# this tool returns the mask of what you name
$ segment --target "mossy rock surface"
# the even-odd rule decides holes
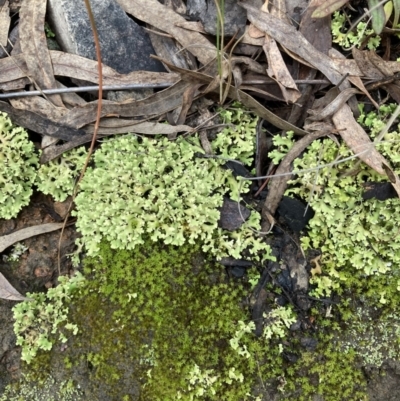
[[[250,286],[244,281],[230,281],[222,266],[209,261],[196,246],[188,247],[156,246],[150,242],[148,246],[137,247],[132,251],[112,250],[107,244],[102,244],[99,258],[86,258],[85,273],[88,279],[86,287],[74,297],[70,306],[70,321],[77,324],[80,330],[78,334],[69,338],[66,346],[57,343],[50,353],[41,353],[31,366],[30,370],[43,373],[43,378],[51,372],[58,383],[71,378],[86,400],[155,400],[197,399],[196,394],[205,391],[210,399],[227,400],[245,399],[253,383],[254,364],[241,356],[230,346],[229,340],[234,335],[238,321],[249,320],[248,313],[242,304]],[[196,380],[190,385],[191,372],[195,371],[197,365],[205,379]],[[232,378],[232,367],[237,375],[244,374],[241,380]]]

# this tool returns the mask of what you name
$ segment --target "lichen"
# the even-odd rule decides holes
[[[61,156],[56,159],[41,165],[37,173],[35,184],[37,186],[38,190],[45,194],[49,194],[53,196],[54,200],[62,202],[69,196],[73,194],[74,186],[87,157],[87,152],[83,146],[66,152]]]
[[[76,198],[77,229],[81,232],[88,255],[92,256],[96,254],[101,240],[107,240],[114,249],[133,249],[144,242],[144,237],[148,235],[153,242],[160,241],[168,244],[181,246],[186,243],[202,242],[204,250],[213,254],[219,259],[224,256],[242,257],[247,248],[254,258],[266,259],[271,258],[268,245],[253,233],[260,228],[259,214],[254,212],[248,223],[236,232],[229,232],[218,229],[218,222],[220,215],[218,208],[222,206],[224,196],[230,194],[235,201],[239,195],[239,184],[230,170],[222,169],[225,160],[196,157],[196,153],[202,155],[203,151],[196,136],[188,140],[182,137],[173,142],[163,138],[155,140],[126,135],[105,142],[94,155],[94,168],[89,168],[80,186],[80,192]],[[235,142],[231,137],[230,153],[235,146],[243,146],[241,141]],[[243,156],[243,152],[239,151],[232,156]],[[227,133],[220,133],[218,137],[226,137]]]
[[[349,289],[374,303],[395,307],[398,301],[398,283],[400,279],[400,239],[398,235],[400,208],[400,199],[391,199],[380,201],[376,199],[363,200],[364,182],[381,182],[387,179],[362,163],[358,165],[355,160],[349,160],[334,166],[324,167],[324,165],[352,155],[345,143],[338,146],[330,139],[313,141],[301,158],[295,160],[294,169],[298,171],[322,166],[316,171],[300,173],[290,184],[287,194],[301,196],[316,213],[309,223],[307,234],[302,239],[303,249],[320,249],[322,253],[322,274],[315,274],[311,279],[316,296],[330,295],[333,290],[339,293]],[[377,148],[392,164],[396,171],[400,171],[399,148],[399,132],[389,132],[382,144],[377,144]],[[380,116],[374,113],[368,115],[362,114],[360,122],[367,123],[372,139],[382,127],[382,121],[394,108],[385,106],[381,109]]]
[[[49,289],[47,293],[26,293],[30,299],[19,303],[13,307],[14,323],[14,329],[17,339],[16,344],[22,347],[21,359],[29,364],[40,349],[50,351],[56,338],[62,342],[66,342],[67,338],[64,333],[60,331],[60,327],[64,328],[76,334],[79,327],[68,322],[68,305],[75,291],[84,284],[84,277],[78,271],[77,274],[69,279],[65,275],[59,278],[60,284],[54,288]]]
[[[28,204],[33,191],[32,185],[36,177],[36,171],[39,159],[34,147],[33,143],[28,140],[28,134],[23,128],[13,125],[6,113],[0,112],[0,218],[9,219],[15,217],[22,208]]]
[[[74,401],[87,400],[78,387],[76,387],[72,380],[66,380],[59,383],[51,376],[47,376],[40,384],[28,374],[22,378],[18,383],[14,383],[7,386],[4,392],[0,397],[0,401]]]

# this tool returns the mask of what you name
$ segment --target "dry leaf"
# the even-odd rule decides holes
[[[19,31],[20,43],[22,51],[30,76],[39,87],[36,89],[54,89],[57,87],[53,72],[52,64],[47,44],[46,36],[44,31],[44,27],[46,10],[46,0],[36,0],[34,1],[24,1],[21,6],[20,11],[20,22]],[[63,104],[60,95],[52,95],[48,98],[56,105],[63,108]]]
[[[321,258],[321,255],[319,255],[309,261],[315,265],[315,267],[310,270],[312,277],[314,277],[317,273],[318,275],[322,274],[322,270],[321,266],[319,262]]]
[[[230,99],[239,100],[247,107],[252,110],[255,114],[269,122],[275,126],[284,130],[291,130],[300,135],[307,135],[307,132],[293,125],[282,119],[267,109],[263,106],[251,96],[241,90],[239,90],[233,86],[228,86],[228,96]],[[180,73],[183,80],[190,82],[196,82],[208,84],[212,83],[215,78],[202,72],[194,71],[184,70],[172,65],[168,64],[169,68]],[[220,88],[216,88],[213,92],[218,92]]]
[[[33,97],[19,98],[9,99],[12,106],[16,109],[24,110],[28,110],[45,118],[55,122],[59,121],[63,117],[69,112],[66,108],[56,107],[46,99],[38,96],[31,96]]]
[[[58,51],[50,51],[50,56],[54,71],[54,75],[79,79],[98,84],[98,77],[97,62],[80,56]],[[179,80],[179,75],[168,73],[162,73],[142,71],[136,71],[126,74],[120,74],[111,68],[103,64],[103,85],[110,85],[139,84],[156,84],[160,83],[173,84]],[[28,73],[24,55],[20,54],[19,55],[10,57],[4,59],[0,59],[0,68],[1,72],[0,79],[0,83],[5,83],[22,78]]]
[[[247,30],[247,33],[250,38],[255,39],[263,38],[265,37],[265,33],[258,29],[254,24],[250,24],[248,28],[246,26]]]
[[[399,196],[400,198],[400,181],[398,177],[389,166],[389,164],[383,156],[377,151],[366,132],[363,129],[355,120],[353,114],[348,105],[344,104],[333,116],[332,119],[335,126],[346,144],[357,157],[381,175],[387,175],[386,171],[391,171],[391,181],[394,188]]]
[[[303,35],[292,26],[283,22],[267,13],[261,12],[256,8],[246,3],[238,3],[247,10],[249,20],[283,46],[299,56],[315,68],[320,71],[335,85],[343,81],[343,77],[336,67],[333,61],[326,55],[318,51],[305,39]]]
[[[193,131],[192,127],[185,125],[179,125],[175,126],[154,122],[145,122],[119,119],[115,118],[107,118],[101,120],[98,133],[99,137],[118,134],[135,133],[149,135],[172,135],[181,132],[189,133]],[[83,144],[90,142],[94,131],[94,125],[90,125],[84,128],[86,134],[79,137],[62,145],[53,146],[43,150],[39,161],[43,164],[48,162],[56,158],[65,152]]]
[[[365,87],[364,84],[359,76],[352,75],[347,79],[355,86],[361,90],[361,92],[365,94],[376,108],[379,109],[379,106],[373,98]],[[334,49],[330,49],[329,54],[331,57],[335,57],[342,60],[347,60],[344,55],[341,54],[338,50]],[[352,105],[351,104],[351,107],[354,113],[354,109]]]
[[[2,6],[0,10],[0,43],[3,47],[7,47],[9,29],[11,20],[10,15],[9,2],[10,1],[6,0]]]
[[[178,27],[188,30],[198,32],[203,34],[207,34],[207,33],[204,29],[204,28],[203,24],[199,21],[185,21],[183,22],[177,22],[175,25]]]
[[[156,0],[117,0],[117,3],[129,14],[142,21],[154,26],[162,31],[166,32],[175,38],[184,48],[192,53],[202,64],[206,64],[211,61],[216,57],[217,51],[215,47],[200,33],[189,31],[178,26],[178,24],[185,23],[186,19],[169,8],[164,6]]]
[[[266,33],[262,32],[252,24],[245,26],[245,31],[241,41],[240,43],[247,44],[249,44],[257,46],[262,46],[264,42],[264,38],[265,34]]]
[[[57,123],[32,112],[29,110],[22,110],[16,109],[9,105],[8,103],[0,101],[0,111],[6,112],[14,123],[20,126],[38,133],[67,141],[73,140],[75,138],[84,135],[83,131],[74,128],[68,127],[68,125]]]
[[[0,273],[0,298],[3,299],[17,301],[23,301],[30,300],[30,298],[25,297],[20,294],[8,281],[4,276],[4,275]]]
[[[49,223],[28,227],[4,236],[0,237],[0,252],[3,252],[7,248],[12,245],[16,243],[31,237],[61,229],[64,223]]]
[[[139,101],[128,101],[123,103],[119,103],[103,101],[102,112],[102,116],[111,115],[125,117],[139,117],[144,116],[148,118],[151,116],[157,116],[173,110],[182,105],[182,97],[184,92],[190,83],[180,81],[172,86],[151,96]],[[79,108],[72,109],[59,123],[79,128],[95,121],[97,112],[97,101],[93,101]]]
[[[276,81],[280,88],[283,96],[287,103],[295,103],[301,95],[283,59],[276,42],[270,35],[265,34],[263,49],[266,55],[268,62],[267,74]],[[281,19],[287,24],[287,19],[285,13],[286,8],[284,4],[276,4],[275,0],[274,2],[272,15],[277,19]],[[268,5],[269,1],[267,0],[261,8],[261,11],[268,13]]]
[[[361,92],[354,88],[348,88],[339,93],[330,103],[321,110],[315,111],[317,110],[308,110],[311,116],[306,120],[313,121],[320,121],[328,118],[338,111],[353,95],[361,93]]]
[[[97,62],[83,57],[63,52],[55,51],[50,52],[55,76],[65,76],[80,79],[91,82],[98,83],[98,78]],[[179,77],[174,74],[143,71],[136,71],[126,74],[120,74],[111,68],[103,64],[102,72],[103,74],[103,85],[145,84],[169,83],[172,84],[178,81]]]
[[[323,18],[330,15],[334,12],[336,11],[349,1],[350,0],[324,0],[322,4],[316,8],[312,15],[312,18]]]
[[[275,79],[281,90],[284,98],[287,103],[294,103],[300,98],[301,94],[298,90],[296,85],[289,71],[288,70],[280,52],[277,45],[276,41],[269,36],[270,35],[265,35],[265,41],[263,47],[263,49],[267,57],[268,62],[268,66],[267,73],[270,77]]]

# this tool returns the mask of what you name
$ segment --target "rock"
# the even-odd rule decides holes
[[[252,267],[254,263],[252,261],[242,260],[236,259],[232,257],[226,257],[219,260],[220,265],[221,264],[227,267],[233,267],[237,266],[247,268]]]
[[[285,222],[290,229],[295,232],[299,232],[304,229],[308,222],[314,215],[314,213],[310,207],[306,208],[306,206],[304,203],[297,199],[284,196],[278,207],[278,212],[280,216]]]
[[[91,5],[97,27],[100,42],[102,59],[103,63],[111,67],[120,73],[127,73],[140,70],[151,71],[166,71],[161,63],[150,58],[150,54],[155,54],[148,35],[143,28],[130,19],[115,0],[91,0]],[[64,51],[94,60],[96,59],[96,54],[93,36],[85,5],[82,0],[49,0],[49,22],[59,44]]]
[[[230,266],[232,267],[228,267],[227,270],[230,276],[236,278],[243,278],[246,273],[246,268],[242,266]]]
[[[318,344],[318,340],[314,338],[304,337],[305,338],[301,338],[300,341],[301,346],[305,348],[308,352],[314,352]]]
[[[242,205],[239,205],[241,213],[239,213],[238,206],[237,202],[233,201],[229,199],[224,199],[224,203],[220,210],[221,216],[218,222],[218,226],[223,229],[230,230],[228,231],[233,231],[239,228],[244,223],[243,219],[246,220],[250,215],[250,211]]]
[[[363,199],[366,200],[374,198],[380,201],[384,201],[388,199],[393,199],[398,197],[396,191],[390,182],[377,183],[375,182],[367,182],[363,184],[365,192],[363,194]]]
[[[216,35],[217,31],[217,10],[214,0],[187,0],[187,14],[191,20],[200,20],[202,23],[206,32],[212,35]],[[234,36],[237,32],[237,37],[239,37],[243,34],[246,25],[247,17],[246,11],[237,4],[237,0],[225,0],[224,21],[224,32],[225,36]]]
[[[234,176],[237,177],[239,176],[244,177],[252,177],[251,173],[241,164],[233,161],[228,161],[222,166],[232,171]]]

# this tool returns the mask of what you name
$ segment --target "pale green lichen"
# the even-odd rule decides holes
[[[41,165],[37,173],[37,177],[35,183],[37,187],[42,193],[52,195],[55,201],[63,202],[68,196],[72,195],[76,180],[79,176],[80,172],[84,165],[87,156],[87,152],[83,146],[66,152],[61,156],[56,159]]]
[[[308,201],[315,212],[314,218],[310,221],[307,236],[302,238],[303,249],[313,248],[322,250],[322,276],[316,274],[311,280],[311,284],[316,284],[314,295],[329,295],[333,289],[340,292],[344,288],[359,287],[368,282],[369,289],[364,288],[364,294],[383,304],[389,302],[397,290],[397,282],[400,277],[400,239],[398,235],[400,208],[400,199],[389,199],[383,202],[375,199],[363,200],[363,184],[368,181],[377,182],[388,180],[363,164],[356,166],[356,160],[350,160],[335,166],[324,167],[324,165],[352,155],[346,145],[342,143],[339,147],[330,138],[313,142],[302,157],[297,159],[294,164],[294,170],[299,170],[322,167],[316,171],[300,173],[291,183],[288,194],[295,194]],[[377,149],[399,170],[399,132],[390,132],[385,136],[386,142],[377,145]],[[381,121],[394,109],[386,106],[380,110],[380,116],[374,113],[367,115],[362,114],[360,121],[365,123],[370,129],[373,138],[385,123]],[[362,281],[363,277],[374,277],[374,280]],[[382,285],[385,281],[390,281],[391,285]]]
[[[259,215],[254,213],[242,229],[232,233],[218,229],[218,222],[220,215],[218,208],[222,206],[224,196],[229,194],[236,200],[238,196],[239,184],[231,172],[221,167],[223,160],[197,157],[195,155],[204,153],[196,136],[189,139],[179,138],[173,143],[165,138],[155,140],[126,135],[105,142],[94,155],[94,168],[89,168],[80,186],[80,192],[76,199],[77,228],[82,234],[84,243],[89,255],[95,255],[101,240],[106,239],[114,249],[133,249],[144,242],[143,237],[149,235],[151,240],[179,246],[188,243],[202,242],[204,251],[212,252],[218,258],[229,255],[239,258],[248,247],[255,257],[260,250],[262,260],[269,257],[269,247],[260,239],[255,236],[252,230],[259,229]],[[241,155],[241,151],[234,152],[231,145],[231,157]],[[240,140],[235,146],[241,146]]]
[[[341,338],[341,347],[344,352],[355,351],[360,355],[365,365],[379,368],[385,360],[389,359],[398,360],[400,356],[400,316],[395,310],[382,316],[381,312],[376,307],[371,309],[358,307],[355,311],[352,318],[348,323],[346,331],[338,334]],[[372,315],[378,315],[378,318]]]
[[[16,344],[22,347],[21,359],[29,364],[40,349],[48,351],[52,348],[55,337],[63,343],[68,339],[63,332],[58,329],[60,325],[76,334],[78,329],[76,325],[68,323],[68,304],[78,288],[82,286],[85,280],[81,273],[77,272],[76,275],[69,279],[63,276],[58,279],[60,283],[57,287],[49,289],[46,293],[26,293],[31,300],[24,301],[14,306],[13,311],[15,321],[14,325],[14,329],[17,339]]]
[[[8,256],[4,255],[3,256],[3,260],[5,261],[14,262],[18,261],[22,254],[23,254],[29,249],[23,243],[19,242],[15,244],[12,249]]]
[[[258,119],[252,113],[245,109],[243,107],[239,102],[234,102],[230,108],[219,110],[224,123],[228,126],[224,128],[211,143],[213,151],[225,159],[239,160],[244,164],[248,166],[252,164],[254,157],[256,135],[255,134]]]
[[[353,46],[360,47],[366,40],[368,49],[375,50],[379,47],[381,41],[381,37],[375,34],[374,30],[368,27],[367,23],[362,21],[357,24],[356,29],[349,32],[345,28],[349,26],[345,14],[336,11],[333,15],[331,24],[332,38],[332,42],[341,45],[344,49],[348,49]]]
[[[33,191],[32,185],[36,177],[36,171],[39,159],[34,147],[33,143],[29,141],[27,132],[22,128],[13,125],[6,113],[0,113],[0,218],[9,219],[15,217],[22,208],[28,204]]]
[[[35,380],[29,375],[22,377],[18,383],[11,384],[7,386],[4,392],[0,397],[0,401],[74,401],[85,400],[83,392],[81,392],[79,388],[75,386],[71,379],[58,383],[56,381],[53,377],[49,376],[40,383]]]

